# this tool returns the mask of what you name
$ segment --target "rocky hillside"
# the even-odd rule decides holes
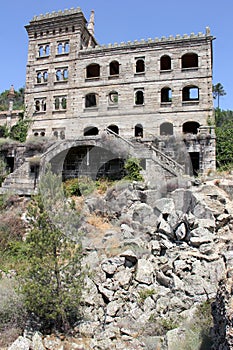
[[[213,342],[215,349],[232,349],[225,338],[226,334],[219,329],[219,318],[224,318],[226,305],[222,301],[227,294],[228,306],[232,307],[231,295],[233,291],[226,286],[225,278],[232,278],[232,260],[233,204],[231,194],[231,184],[220,180],[215,180],[196,185],[186,184],[178,188],[171,183],[164,191],[151,188],[142,183],[120,183],[103,194],[96,192],[90,196],[76,199],[76,207],[82,212],[80,229],[83,233],[83,243],[85,254],[83,264],[89,266],[91,274],[86,279],[86,288],[84,292],[82,305],[83,321],[77,325],[69,337],[52,335],[43,337],[38,333],[31,333],[29,328],[25,330],[24,337],[19,337],[9,350],[28,349],[40,350],[47,349],[59,350],[86,349],[105,350],[109,349],[126,350],[132,349],[165,350],[210,349]],[[222,321],[227,327],[228,339],[232,329],[231,316],[228,312],[228,321]],[[215,326],[210,335],[209,330],[212,326],[211,305],[213,309]]]

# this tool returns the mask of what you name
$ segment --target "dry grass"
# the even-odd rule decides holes
[[[101,231],[105,231],[112,228],[112,226],[107,220],[107,219],[100,216],[95,215],[97,214],[92,214],[87,217],[87,223],[91,225],[97,229]]]

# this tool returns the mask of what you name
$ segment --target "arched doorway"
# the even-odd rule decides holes
[[[137,137],[143,137],[143,126],[140,124],[136,124],[134,130],[134,136]]]

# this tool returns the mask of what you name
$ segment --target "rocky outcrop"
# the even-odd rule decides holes
[[[184,337],[184,324],[194,317],[197,307],[209,300],[214,300],[217,294],[216,308],[222,315],[221,306],[226,305],[222,301],[228,291],[217,292],[220,281],[224,280],[233,260],[231,249],[231,239],[233,227],[233,204],[225,191],[213,183],[213,181],[201,186],[179,188],[165,194],[138,183],[122,183],[108,190],[105,195],[95,194],[86,198],[83,205],[81,225],[80,229],[83,233],[83,245],[85,253],[83,264],[89,266],[91,273],[86,279],[86,287],[84,291],[82,305],[83,321],[77,325],[73,331],[73,338],[68,340],[46,336],[43,340],[44,349],[123,349],[143,349],[186,350],[181,345],[177,349],[177,342],[181,344]],[[224,334],[217,330],[218,323],[216,320],[215,332],[219,345]],[[227,349],[232,347],[216,347],[213,349]],[[215,311],[215,320],[219,317]]]

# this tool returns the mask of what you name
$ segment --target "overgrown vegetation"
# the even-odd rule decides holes
[[[128,158],[125,163],[124,166],[126,173],[125,179],[132,181],[143,181],[143,177],[140,172],[142,171],[142,168],[140,164],[140,160],[136,158]]]
[[[47,173],[41,178],[40,187],[40,194],[33,198],[28,210],[28,218],[31,226],[31,230],[26,239],[27,250],[26,255],[28,263],[23,275],[23,290],[26,308],[29,313],[37,316],[40,320],[42,325],[42,329],[50,330],[54,329],[66,332],[77,321],[80,316],[79,308],[83,286],[83,282],[85,274],[81,266],[82,254],[82,248],[80,240],[80,235],[77,230],[78,216],[75,211],[71,211],[63,197],[63,191],[60,179],[48,169]]]
[[[15,110],[23,110],[24,108],[24,94],[25,90],[23,87],[18,90],[19,91],[15,91],[15,95],[14,99],[13,108]],[[6,90],[0,94],[0,111],[5,111],[9,109],[9,100],[8,98],[9,90]]]
[[[216,113],[216,155],[217,167],[221,170],[228,170],[233,169],[233,111],[223,111],[217,108]]]
[[[17,122],[11,129],[8,134],[9,137],[14,140],[18,141],[22,143],[26,141],[27,133],[31,122],[30,119],[26,118],[24,118],[23,113],[19,118]]]

